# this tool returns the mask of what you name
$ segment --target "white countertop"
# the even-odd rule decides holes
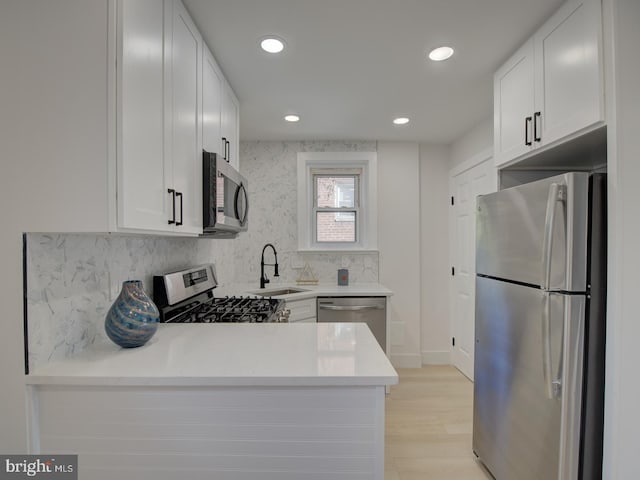
[[[294,283],[277,283],[272,280],[272,283],[267,284],[265,289],[260,289],[258,283],[252,284],[232,284],[219,286],[214,291],[214,295],[218,297],[228,295],[259,295],[268,296],[270,291],[279,290],[285,288],[292,288],[302,290],[302,292],[279,296],[276,298],[282,298],[288,300],[298,300],[322,296],[383,296],[390,297],[394,293],[386,287],[378,283],[357,283],[345,286],[340,286],[330,283],[311,285],[298,285]]]
[[[398,383],[397,374],[367,326],[361,323],[307,323],[301,324],[272,323],[268,324],[160,324],[154,337],[141,348],[123,349],[113,344],[105,344],[60,362],[49,364],[25,376],[27,384],[187,386],[352,386],[389,385]]]

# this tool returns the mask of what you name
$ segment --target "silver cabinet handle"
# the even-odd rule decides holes
[[[545,218],[545,222],[543,238],[542,259],[542,271],[541,288],[546,291],[550,288],[553,238],[555,220],[556,202],[564,202],[566,195],[566,187],[553,182],[550,186],[548,195]]]
[[[380,306],[368,305],[342,306],[328,305],[324,304],[320,304],[319,307],[321,309],[337,311],[350,311],[373,310],[381,310],[385,307]]]

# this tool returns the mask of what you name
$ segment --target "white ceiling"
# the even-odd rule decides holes
[[[241,140],[371,140],[449,143],[492,114],[492,74],[559,6],[563,0],[183,0],[241,102]],[[259,40],[270,33],[285,39],[287,47],[278,57],[259,50]],[[438,63],[425,59],[429,49],[445,44],[452,46],[457,53],[451,59]],[[397,116],[409,116],[412,122],[405,126],[394,126],[391,120]],[[296,124],[284,122],[283,115],[296,112],[302,119]]]

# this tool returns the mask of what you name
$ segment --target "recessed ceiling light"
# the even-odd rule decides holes
[[[260,44],[262,49],[269,53],[281,53],[284,49],[284,42],[280,39],[271,35],[270,37],[266,37],[262,39]]]
[[[301,118],[297,115],[290,114],[285,116],[284,119],[289,122],[298,122],[300,119]]]
[[[436,61],[442,61],[447,59],[451,57],[454,52],[453,48],[447,46],[444,46],[433,49],[428,55],[431,60]]]
[[[410,119],[406,117],[398,117],[393,120],[393,123],[397,125],[404,125],[409,123],[410,121]]]

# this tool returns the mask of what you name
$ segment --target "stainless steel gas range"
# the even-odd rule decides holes
[[[281,299],[254,297],[215,297],[213,291],[218,285],[214,265],[208,264],[153,277],[153,298],[160,312],[160,323],[255,323],[288,322],[288,312],[285,308],[285,302]]]

